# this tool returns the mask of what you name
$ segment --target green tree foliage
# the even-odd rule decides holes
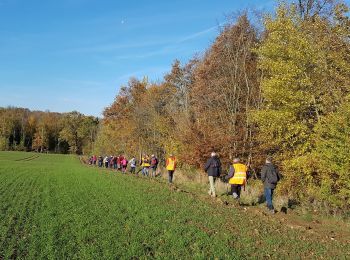
[[[257,139],[266,153],[274,154],[282,163],[286,179],[283,187],[286,192],[293,193],[300,198],[312,195],[319,199],[327,199],[327,201],[340,201],[339,195],[349,188],[345,183],[329,177],[335,175],[335,171],[330,170],[330,160],[320,159],[315,152],[321,150],[326,154],[333,154],[336,150],[321,144],[326,141],[320,138],[325,122],[330,131],[338,128],[340,118],[328,119],[330,115],[338,114],[347,94],[350,90],[350,73],[349,20],[344,14],[348,9],[343,5],[330,5],[326,16],[317,11],[311,15],[301,15],[296,5],[281,4],[276,11],[276,18],[268,17],[265,21],[266,31],[264,40],[257,50],[259,57],[259,65],[263,73],[263,79],[261,84],[263,103],[262,108],[251,114],[259,128]],[[341,141],[334,136],[331,142]],[[347,168],[343,161],[339,166]],[[325,161],[327,166],[323,167]]]
[[[315,130],[315,149],[312,154],[312,157],[317,158],[318,163],[315,176],[319,182],[318,188],[317,190],[322,199],[329,202],[334,206],[336,206],[349,209],[350,201],[350,158],[349,154],[350,148],[350,99],[348,98],[346,102],[343,103],[335,113],[331,113],[325,117],[321,119]]]
[[[92,148],[92,145],[96,131],[98,123],[98,119],[91,117],[87,117],[76,111],[72,111],[74,112],[67,113],[63,115],[62,122],[63,127],[59,134],[61,140],[65,140],[69,145],[70,152],[77,154],[80,154],[84,152],[84,146],[89,145],[87,146],[91,149],[87,149],[87,152],[91,152]]]
[[[260,132],[258,139],[272,152],[279,151],[287,157],[294,153],[302,153],[307,150],[309,144],[307,139],[310,134],[310,126],[314,125],[316,117],[314,102],[312,76],[317,60],[316,50],[312,44],[311,40],[301,28],[302,19],[297,15],[296,9],[289,9],[283,5],[278,8],[275,19],[268,17],[265,22],[267,36],[258,50],[259,58],[259,65],[264,75],[261,85],[264,100],[262,109],[258,110],[254,115],[254,119],[258,122]],[[284,152],[289,150],[289,154]]]

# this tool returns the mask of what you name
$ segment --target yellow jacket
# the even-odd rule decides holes
[[[144,167],[150,167],[150,163],[148,158],[146,158],[142,157],[141,162],[142,162],[141,166]]]

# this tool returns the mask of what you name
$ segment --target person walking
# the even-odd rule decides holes
[[[142,175],[143,176],[147,176],[148,178],[149,174],[150,162],[149,157],[148,155],[144,155],[141,159]]]
[[[158,164],[158,160],[156,156],[154,155],[152,155],[151,158],[151,164],[150,168],[152,169],[151,176],[152,177],[156,177],[156,173]]]
[[[113,157],[113,169],[115,169],[116,171],[117,167],[117,162],[118,158],[115,154]]]
[[[108,168],[109,160],[108,156],[105,156],[103,161],[105,168]]]
[[[102,156],[99,156],[98,159],[98,167],[102,167],[103,165],[103,160]]]
[[[119,155],[117,159],[117,170],[120,171],[122,170],[122,164],[121,163],[123,159],[123,156],[121,155]]]
[[[123,156],[123,160],[121,161],[122,169],[122,173],[124,173],[125,175],[127,167],[128,163],[128,161],[125,156]]]
[[[274,214],[275,212],[272,201],[273,199],[273,194],[278,182],[279,182],[282,177],[277,167],[272,163],[272,159],[268,157],[265,162],[265,164],[262,168],[261,173],[261,179],[264,185],[264,192],[268,209],[271,214]]]
[[[211,156],[208,160],[205,165],[205,172],[207,172],[209,180],[209,189],[208,194],[213,197],[216,197],[215,184],[216,179],[219,177],[220,177],[221,171],[221,164],[220,160],[215,152],[213,152],[212,151]]]
[[[114,162],[114,157],[112,154],[109,158],[109,168],[112,169]]]
[[[225,177],[227,178],[224,179],[229,180],[229,184],[231,184],[231,191],[233,198],[238,200],[240,197],[242,186],[245,187],[246,184],[248,167],[245,165],[241,163],[239,158],[235,158],[233,161],[233,165],[231,166],[230,167],[229,174]]]
[[[135,157],[131,157],[133,158],[130,160],[130,172],[131,174],[135,174],[136,170],[136,168],[137,162]]]
[[[173,180],[174,170],[175,172],[177,162],[176,157],[172,154],[171,153],[166,161],[166,168],[168,172],[168,180],[169,184],[172,184]]]

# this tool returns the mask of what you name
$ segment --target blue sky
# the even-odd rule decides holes
[[[24,107],[34,110],[48,110],[58,112],[78,111],[88,115],[100,116],[104,108],[112,103],[121,85],[126,84],[131,76],[141,77],[148,76],[150,80],[161,80],[163,75],[170,69],[172,63],[176,58],[185,63],[196,53],[201,53],[208,48],[218,34],[218,24],[225,22],[225,15],[250,7],[260,10],[271,10],[275,1],[241,0],[204,0],[150,1],[87,0],[0,0],[0,106],[13,106]]]

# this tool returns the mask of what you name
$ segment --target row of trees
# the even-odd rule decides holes
[[[158,84],[149,83],[147,79],[139,80],[131,78],[127,86],[122,87],[113,104],[105,109],[103,122],[97,145],[104,152],[111,152],[117,149],[130,153],[137,154],[148,151],[157,152],[160,156],[171,151],[177,154],[181,162],[198,166],[202,164],[212,149],[218,149],[224,158],[231,158],[237,154],[251,158],[253,153],[253,127],[248,117],[249,110],[258,108],[261,100],[259,82],[261,76],[257,68],[257,55],[252,51],[258,42],[257,33],[245,14],[239,18],[236,24],[229,24],[223,28],[221,33],[214,44],[202,58],[195,58],[182,67],[179,61],[175,61],[170,72],[164,77],[164,81]]]
[[[105,109],[101,128],[96,143],[96,151],[103,153],[121,152],[134,155],[144,152],[155,152],[161,157],[170,152],[177,154],[180,162],[198,167],[203,163],[212,149],[216,149],[227,162],[235,156],[241,157],[254,168],[261,164],[266,155],[273,155],[286,177],[280,190],[302,200],[306,197],[346,209],[350,204],[350,184],[349,180],[350,164],[350,98],[350,47],[349,42],[350,22],[346,14],[348,10],[347,5],[330,0],[300,0],[295,3],[280,3],[273,14],[265,16],[262,30],[251,23],[246,13],[220,28],[220,33],[211,47],[200,57],[195,57],[183,66],[178,60],[173,63],[171,70],[160,83],[151,83],[145,78],[141,80],[131,78],[127,86],[122,87],[113,104]]]
[[[59,153],[67,153],[69,152],[78,154],[92,152],[94,141],[97,134],[99,119],[89,116],[85,116],[77,112],[63,113],[64,114],[50,112],[32,111],[22,108],[7,107],[9,108],[0,108],[0,150],[9,150],[30,151],[35,150],[41,152],[47,151]]]

